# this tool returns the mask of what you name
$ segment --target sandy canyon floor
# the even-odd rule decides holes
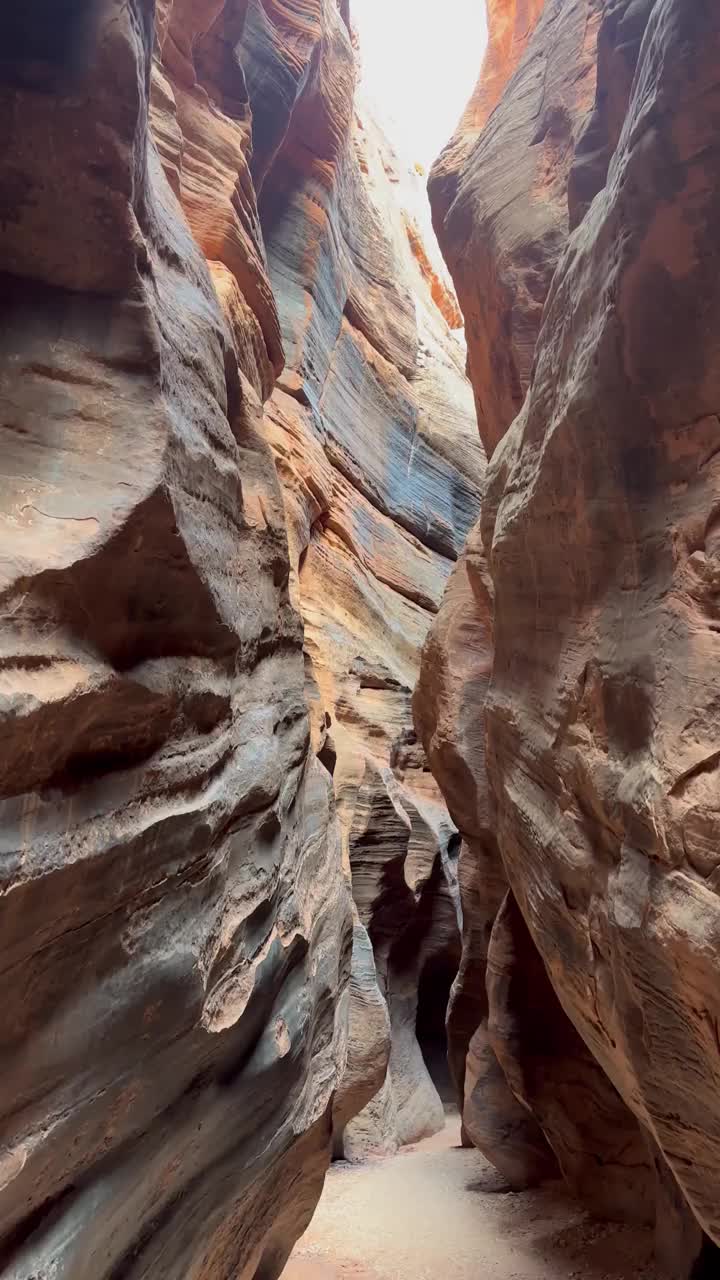
[[[354,1166],[340,1163],[332,1166],[319,1207],[308,1231],[298,1243],[282,1280],[620,1280],[659,1280],[650,1259],[652,1243],[650,1233],[595,1223],[564,1197],[559,1187],[517,1194],[508,1192],[499,1176],[477,1151],[460,1149],[458,1117],[450,1116],[443,1133],[385,1160]]]

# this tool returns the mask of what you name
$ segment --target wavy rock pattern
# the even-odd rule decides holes
[[[351,921],[327,776],[311,752],[303,685],[302,628],[288,596],[289,566],[280,487],[262,429],[260,401],[281,361],[278,321],[263,262],[246,162],[248,127],[214,108],[191,56],[219,8],[164,5],[158,16],[166,65],[151,67],[152,5],[107,2],[86,8],[64,49],[16,18],[3,47],[2,113],[9,133],[2,157],[4,309],[2,393],[4,416],[2,647],[4,728],[2,950],[4,984],[2,1268],[13,1277],[275,1275],[312,1210],[327,1162],[332,1098],[345,1055],[344,1003]],[[151,77],[154,125],[167,178],[147,123]]]
[[[472,391],[464,375],[463,348],[447,327],[459,318],[442,264],[433,262],[411,215],[417,192],[366,112],[353,110],[354,56],[342,16],[329,4],[324,36],[269,173],[257,157],[260,213],[272,282],[276,293],[287,362],[269,404],[270,435],[284,491],[293,575],[292,592],[304,619],[308,693],[316,751],[333,773],[345,855],[361,920],[372,941],[392,1026],[391,1079],[374,1111],[354,1125],[345,1153],[389,1149],[441,1126],[444,1114],[414,1033],[422,967],[444,956],[449,971],[459,958],[457,905],[433,934],[429,900],[451,901],[455,883],[454,857],[447,858],[453,827],[412,732],[411,692],[418,674],[421,648],[462,542],[478,513],[478,491],[484,460],[474,421]],[[399,889],[390,909],[394,942],[404,930],[416,949],[411,973],[401,946],[402,972],[396,975],[386,940],[385,882],[396,876]],[[370,1052],[358,1006],[350,1051],[362,1059]],[[353,1000],[368,991],[358,971]],[[333,129],[325,115],[331,94]]]
[[[718,296],[708,264],[716,254],[720,16],[705,0],[610,0],[605,4],[564,6],[560,40],[556,23],[560,6],[547,0],[498,97],[497,58],[492,65],[496,109],[474,138],[467,120],[434,175],[435,217],[468,323],[470,360],[483,438],[493,452],[480,528],[473,533],[464,562],[472,589],[454,577],[426,647],[415,719],[468,847],[488,811],[503,867],[494,862],[475,904],[464,890],[478,931],[465,924],[463,961],[453,1007],[471,1011],[456,1036],[460,1055],[474,1017],[515,1095],[528,1104],[574,1187],[601,1213],[642,1212],[650,1189],[645,1174],[622,1194],[621,1131],[637,1146],[642,1133],[654,1167],[659,1251],[673,1277],[712,1274],[717,1261],[716,1067],[713,854],[713,460],[716,450]],[[568,1119],[588,1124],[580,1149],[596,1154],[600,1129],[591,1116],[603,1092],[613,1114],[601,1128],[619,1150],[604,1188],[587,1182],[588,1167],[567,1170]],[[579,1034],[595,1082],[584,1086],[585,1105],[559,1087],[557,1073],[575,1055],[567,1033]],[[583,119],[595,56],[586,35],[599,16],[596,103]],[[499,298],[509,299],[506,360],[496,361]],[[469,810],[457,801],[458,761],[482,800]],[[499,870],[511,886],[484,951],[479,941],[497,904]],[[545,67],[543,113],[529,112],[538,66]],[[559,138],[565,139],[540,187],[547,138]],[[471,991],[487,965],[487,1008]],[[539,1087],[555,1079],[549,1115]],[[522,262],[540,267],[529,290]],[[534,1033],[538,1004],[545,1010],[540,1036]],[[516,189],[498,184],[503,167]],[[530,116],[550,129],[530,130]]]
[[[0,14],[2,401],[0,705],[3,732],[0,960],[5,975],[0,1108],[0,1271],[16,1280],[273,1279],[312,1213],[332,1147],[351,1153],[413,1137],[438,1103],[414,1033],[420,986],[427,964],[458,965],[453,827],[411,732],[410,696],[422,643],[467,530],[476,518],[480,451],[459,347],[447,326],[457,320],[452,293],[403,210],[392,161],[373,129],[355,118],[355,63],[347,5],[322,0],[92,0],[59,7],[44,1]],[[383,804],[390,824],[377,829],[388,859],[368,858],[367,832]],[[384,910],[386,872],[399,881],[395,915]],[[391,926],[404,947],[396,961],[382,934]],[[378,949],[383,991],[378,985],[370,937]],[[377,1093],[376,1112],[351,1119]],[[428,1107],[418,1117],[415,1083]]]
[[[489,1034],[489,1006],[486,976],[490,943],[495,919],[508,890],[495,834],[491,798],[485,766],[484,720],[476,711],[484,702],[492,666],[492,592],[476,526],[450,578],[438,617],[430,630],[423,653],[421,670],[413,701],[415,720],[431,769],[443,789],[451,814],[462,836],[458,873],[462,913],[462,956],[448,1006],[447,1023],[449,1063],[463,1117],[463,1140],[480,1148],[490,1157],[512,1186],[524,1188],[557,1173],[557,1165],[539,1126],[526,1106],[513,1093],[492,1046]]]
[[[714,1199],[713,1108],[717,1046],[706,1038],[713,1018],[711,941],[714,915],[712,844],[712,614],[706,589],[712,575],[712,485],[716,422],[712,365],[718,304],[703,264],[716,247],[717,148],[707,132],[720,96],[717,65],[720,23],[711,8],[658,1],[652,10],[623,126],[604,187],[569,246],[549,297],[531,395],[496,464],[486,533],[496,585],[496,664],[488,714],[503,850],[510,880],[566,1010],[641,1122],[650,1130],[704,1230],[720,1238]],[[532,702],[514,685],[512,727],[507,715],[509,611],[529,642],[523,687],[533,691]],[[554,626],[540,643],[537,614],[518,604],[529,582],[522,564],[531,565],[535,591],[553,613]],[[543,524],[542,550],[528,558],[522,526]],[[558,557],[548,573],[546,555],[562,545],[562,590],[556,592]],[[523,482],[512,499],[501,495],[522,467]],[[554,828],[551,844],[541,835],[545,822]]]
[[[466,326],[469,374],[473,383],[480,434],[490,455],[521,407],[527,390],[545,297],[568,232],[567,182],[576,142],[593,101],[596,84],[595,54],[602,0],[497,0],[489,9],[490,41],[478,88],[454,139],[433,168],[429,188],[437,235],[454,279]]]

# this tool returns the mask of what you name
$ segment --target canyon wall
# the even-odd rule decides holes
[[[430,179],[435,221],[465,316],[480,432],[490,454],[481,521],[469,538],[427,643],[415,706],[418,729],[462,835],[463,958],[449,1015],[449,1034],[468,1133],[516,1183],[546,1176],[547,1146],[576,1191],[601,1215],[644,1217],[655,1203],[658,1251],[672,1277],[711,1273],[720,1230],[717,1220],[717,895],[715,891],[714,544],[720,304],[716,278],[720,15],[707,0],[547,0],[522,14],[509,2],[497,5],[489,55],[488,115],[480,91]]]
[[[260,191],[260,209],[270,273],[278,300],[287,364],[269,404],[270,434],[283,486],[290,542],[293,595],[304,618],[307,686],[315,748],[333,772],[345,861],[359,914],[355,933],[368,929],[392,1026],[390,1077],[379,1115],[363,1115],[344,1144],[345,1153],[390,1149],[443,1126],[443,1108],[427,1072],[415,1035],[418,988],[424,966],[443,961],[454,974],[460,956],[451,822],[412,731],[411,692],[418,673],[421,648],[454,561],[476,516],[484,457],[476,430],[462,347],[447,325],[460,319],[453,299],[428,257],[411,213],[420,179],[406,172],[366,113],[352,113],[352,76],[348,74],[345,135],[323,151],[313,137],[314,154],[308,159],[306,121],[299,126],[302,145],[290,135]],[[304,251],[288,257],[288,244]]]
[[[5,993],[0,1104],[0,1272],[19,1280],[140,1278],[273,1280],[312,1213],[331,1152],[390,1147],[438,1123],[438,1102],[415,1036],[420,991],[449,982],[459,957],[455,832],[412,730],[410,703],[422,642],[477,506],[483,461],[454,326],[457,305],[402,206],[402,175],[370,123],[355,116],[355,60],[347,5],[330,0],[92,0],[60,7],[45,1],[0,14],[2,402],[2,859],[0,942]]]
[[[352,924],[329,779],[311,749],[303,686],[302,625],[288,595],[289,563],[281,492],[262,426],[262,401],[282,360],[279,322],[265,269],[247,161],[249,128],[239,68],[224,89],[238,101],[236,115],[210,105],[216,48],[201,39],[220,6],[162,5],[157,36],[168,61],[153,63],[153,5],[108,1],[79,7],[60,33],[48,6],[46,29],[34,8],[2,19],[3,363],[3,890],[0,909],[4,983],[0,1269],[12,1277],[275,1276],[312,1211],[327,1164],[333,1096],[345,1057],[347,984]],[[195,41],[202,78],[188,56]]]

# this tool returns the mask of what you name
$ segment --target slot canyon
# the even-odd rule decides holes
[[[659,1280],[720,1278],[720,693],[712,670],[720,627],[720,11],[717,0],[486,0],[488,41],[470,49],[478,84],[428,172],[401,148],[363,80],[362,0],[29,0],[0,9],[0,564],[0,968],[0,1279],[21,1280]],[[406,20],[446,34],[452,8],[422,0]],[[419,88],[433,111],[454,73],[446,64]],[[412,69],[397,47],[398,93]]]

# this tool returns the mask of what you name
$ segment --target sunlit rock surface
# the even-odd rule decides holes
[[[497,908],[497,864],[492,862],[473,911],[479,930],[464,921],[464,953],[449,1022],[460,1066],[469,1025],[480,1018],[471,1047],[492,1049],[514,1094],[529,1106],[574,1188],[601,1214],[647,1212],[649,1191],[656,1203],[658,1251],[673,1277],[712,1273],[717,1261],[717,1077],[714,854],[713,527],[718,388],[715,367],[720,308],[712,262],[718,250],[717,212],[720,15],[712,4],[640,0],[561,6],[546,0],[498,101],[470,139],[471,110],[431,183],[436,221],[466,318],[481,433],[493,456],[486,480],[482,523],[452,581],[426,648],[415,720],[465,843],[459,871],[464,903],[471,901],[468,850],[486,813],[510,890],[487,938],[488,917]],[[562,1148],[576,1145],[567,1120],[585,1125],[581,1151],[611,1165],[609,1178],[594,1184],[592,1162],[569,1170]],[[605,1084],[573,1072],[568,1095],[561,1080],[579,1045],[604,1072]],[[641,1133],[656,1182],[648,1184],[646,1155],[624,1185],[622,1131],[639,1154]],[[504,357],[497,360],[498,298],[507,300]],[[486,966],[486,989],[479,1000],[466,976]],[[465,1065],[465,1097],[479,1078],[472,1050]],[[601,18],[596,71],[590,29]],[[540,66],[546,70],[542,100],[533,88]],[[494,1158],[495,1131],[479,1143]]]
[[[568,234],[567,182],[576,141],[593,102],[596,80],[596,45],[603,0],[495,0],[489,6],[489,42],[479,84],[457,132],[433,168],[429,186],[436,232],[454,279],[465,322],[468,347],[468,371],[473,382],[480,433],[489,455],[524,402],[542,310],[556,263]]]
[[[321,127],[316,111],[311,134],[290,132],[260,193],[260,213],[288,362],[269,404],[270,434],[284,491],[293,571],[293,595],[304,618],[308,692],[315,748],[334,776],[345,858],[362,924],[369,930],[393,1029],[391,1081],[371,1116],[364,1116],[347,1148],[385,1150],[442,1125],[442,1105],[425,1066],[415,1032],[420,975],[436,944],[424,938],[431,899],[454,890],[454,857],[447,859],[453,825],[412,733],[411,692],[417,677],[422,644],[467,531],[477,516],[483,453],[477,436],[471,389],[464,375],[464,349],[449,327],[460,319],[441,261],[434,262],[413,216],[420,179],[406,172],[366,113],[350,110],[353,83],[350,45],[347,74],[331,77],[328,63],[337,57],[333,40],[321,53],[305,91],[314,102],[325,84],[332,84],[345,132]],[[402,886],[384,918],[394,942],[409,929],[417,954],[395,979],[390,944],[376,918],[386,879],[395,875]],[[439,949],[456,968],[459,955],[457,897]],[[360,1057],[366,1052],[359,1009],[353,1039]],[[338,17],[338,45],[347,37]]]

